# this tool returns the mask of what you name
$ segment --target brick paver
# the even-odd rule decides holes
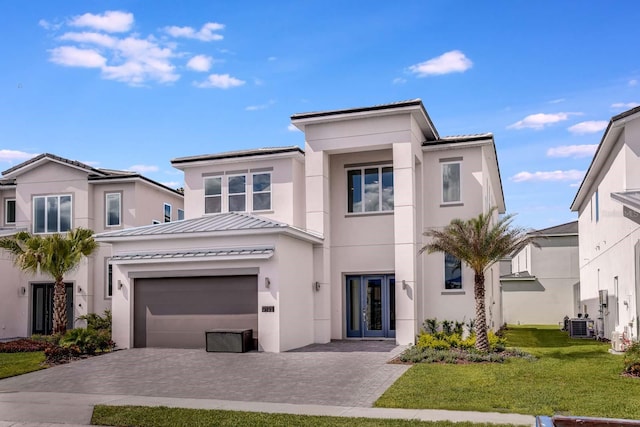
[[[52,392],[147,396],[303,404],[368,407],[409,367],[403,365],[386,363],[403,349],[388,341],[339,341],[323,345],[315,345],[285,353],[264,353],[252,352],[240,354],[222,353],[208,353],[201,349],[156,349],[150,348],[123,350],[0,381],[0,392],[18,391],[25,392]]]

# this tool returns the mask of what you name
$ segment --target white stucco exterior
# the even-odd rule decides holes
[[[163,220],[163,203],[173,204],[172,220],[177,220],[177,209],[183,209],[182,195],[163,186],[128,172],[106,171],[95,169],[81,163],[45,153],[5,171],[0,179],[0,216],[2,223],[0,230],[2,236],[10,236],[17,230],[33,231],[33,197],[44,196],[71,195],[71,228],[84,227],[100,232],[149,224],[154,220]],[[0,275],[3,279],[0,284],[0,338],[24,337],[33,334],[34,306],[33,285],[53,282],[51,278],[44,275],[26,275],[14,266],[10,254],[0,249]],[[111,307],[111,299],[107,294],[107,263],[112,251],[108,244],[102,244],[90,258],[82,261],[78,269],[65,277],[65,282],[73,284],[73,318],[92,312],[100,313]],[[119,193],[121,198],[121,224],[114,227],[106,227],[105,198],[107,193]],[[15,223],[6,223],[7,199],[15,200]]]
[[[570,209],[579,213],[580,283],[581,305],[591,318],[598,319],[596,323],[600,336],[610,339],[613,331],[626,332],[628,336],[638,340],[638,324],[640,284],[640,209],[634,201],[634,193],[640,190],[640,109],[635,108],[612,118],[607,128],[589,169]]]

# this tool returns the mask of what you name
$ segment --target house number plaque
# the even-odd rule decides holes
[[[275,312],[275,306],[262,306],[262,312]]]

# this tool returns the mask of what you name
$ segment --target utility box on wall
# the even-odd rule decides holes
[[[230,352],[241,353],[253,350],[253,329],[221,329],[219,330],[205,331],[206,347],[206,352]]]

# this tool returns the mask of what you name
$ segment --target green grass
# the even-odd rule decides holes
[[[440,409],[506,412],[536,415],[552,415],[557,414],[602,417],[640,419],[640,379],[622,377],[622,357],[607,353],[609,344],[588,340],[571,339],[557,328],[519,326],[507,331],[507,342],[510,347],[517,347],[539,358],[535,361],[512,359],[502,364],[471,364],[465,365],[417,364],[407,371],[374,405],[380,407]]]
[[[27,353],[0,353],[0,379],[14,376],[38,370],[43,369],[42,363],[45,359],[43,352],[29,352]]]
[[[412,426],[427,427],[478,427],[482,426],[491,427],[508,426],[504,425],[475,423],[427,422],[412,420],[353,418],[264,413],[218,410],[185,409],[181,408],[129,406],[100,406],[95,406],[91,423],[95,425],[144,427],[207,426],[225,426],[242,427],[267,426],[271,427],[288,426],[322,426],[341,427],[357,426],[408,427]]]

